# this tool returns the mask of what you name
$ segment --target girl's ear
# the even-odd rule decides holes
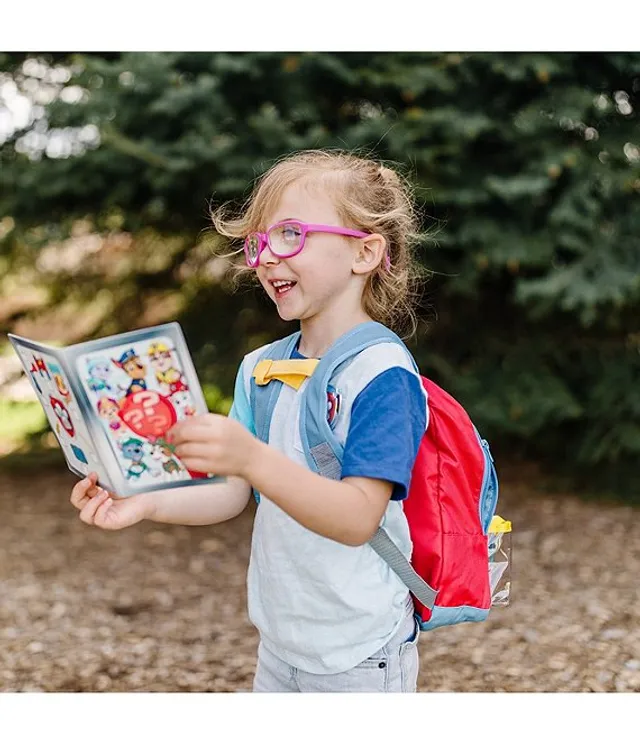
[[[383,261],[386,247],[386,240],[381,234],[373,234],[358,240],[359,245],[357,250],[354,254],[352,265],[352,272],[356,274],[366,274],[374,271],[378,266]]]

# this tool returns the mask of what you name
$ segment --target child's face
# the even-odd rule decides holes
[[[110,419],[117,418],[118,408],[117,403],[111,402],[106,400],[99,406],[99,414],[103,417],[110,420]]]
[[[163,372],[172,368],[173,363],[170,351],[156,351],[151,355],[149,357],[151,362],[157,371]]]
[[[360,307],[361,286],[351,269],[358,246],[358,240],[335,234],[319,233],[308,233],[302,252],[289,258],[279,258],[273,255],[267,245],[261,255],[257,275],[264,289],[276,305],[281,318],[285,320],[305,320],[327,311],[347,311],[350,306]],[[307,223],[347,227],[338,215],[332,200],[323,187],[306,182],[296,182],[285,189],[276,210],[266,215],[265,224],[260,226],[265,231],[271,225],[284,219],[296,219]],[[295,282],[292,287],[278,290],[272,283],[282,280]]]
[[[123,364],[123,368],[131,378],[136,379],[140,379],[144,378],[146,374],[146,370],[145,366],[144,366],[137,357],[131,359],[127,361]]]

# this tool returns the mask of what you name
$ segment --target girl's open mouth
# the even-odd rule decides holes
[[[277,299],[284,296],[298,283],[293,281],[286,281],[276,281],[270,282],[274,288]]]

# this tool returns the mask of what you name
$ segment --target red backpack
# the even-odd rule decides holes
[[[487,617],[491,604],[488,533],[498,499],[498,481],[488,443],[480,437],[464,408],[452,397],[432,381],[421,377],[428,396],[429,424],[421,443],[413,468],[408,498],[403,502],[413,545],[411,562],[414,569],[437,593],[433,606],[424,606],[414,594],[415,609],[424,630],[465,621],[482,621]]]
[[[381,527],[369,543],[410,588],[422,631],[468,621],[484,621],[488,615],[491,604],[489,532],[498,499],[498,479],[488,443],[482,439],[463,407],[452,397],[433,382],[421,376],[428,399],[429,422],[413,467],[408,498],[402,502],[413,545],[411,561],[407,560]],[[334,372],[367,346],[382,342],[395,342],[405,346],[397,335],[379,323],[368,322],[358,326],[338,339],[317,363],[302,394],[300,413],[300,435],[308,465],[312,470],[331,478],[340,479],[343,449],[327,421],[328,390]],[[302,369],[307,361],[288,361],[300,337],[299,331],[268,346],[259,359],[252,377],[250,401],[257,436],[266,443],[272,414],[282,385],[277,372],[292,373],[296,363]]]

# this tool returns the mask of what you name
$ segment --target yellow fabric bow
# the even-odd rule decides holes
[[[288,360],[262,360],[254,368],[253,375],[258,385],[267,385],[272,379],[277,379],[297,390],[298,390],[306,378],[311,376],[319,362],[319,359],[292,359]]]

